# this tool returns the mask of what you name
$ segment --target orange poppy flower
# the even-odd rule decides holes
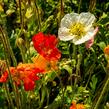
[[[40,55],[36,56],[36,57],[32,59],[34,64],[37,65],[35,66],[41,69],[44,69],[43,73],[44,71],[44,73],[55,70],[58,70],[58,66],[57,65],[58,61],[57,60],[49,61],[42,56]]]
[[[40,70],[39,68],[36,68],[35,64],[19,64],[16,68],[14,67],[10,67],[10,71],[13,82],[17,85],[20,85],[21,80],[24,84],[24,88],[26,91],[33,90],[35,87],[35,81],[39,79],[38,75],[36,75],[44,70]],[[0,82],[2,82],[2,83],[7,81],[8,77],[8,70],[6,70],[2,75],[0,78]]]
[[[70,105],[70,109],[85,109],[85,106],[84,105],[79,103],[77,105],[75,101],[73,101],[71,107]]]

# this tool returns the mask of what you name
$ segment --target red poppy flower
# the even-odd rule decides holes
[[[7,80],[8,76],[8,72],[6,71],[1,75],[0,79],[0,83],[5,83]]]
[[[27,91],[33,90],[35,87],[35,82],[32,80],[28,78],[25,78],[24,81],[24,89]]]
[[[61,56],[61,53],[60,52],[56,47],[58,41],[56,37],[53,35],[45,35],[41,32],[39,32],[39,33],[33,36],[32,40],[35,48],[38,52],[38,53],[48,60],[59,60]]]

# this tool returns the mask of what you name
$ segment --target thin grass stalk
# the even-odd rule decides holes
[[[20,19],[21,29],[23,25],[23,23],[22,13],[21,4],[21,0],[19,0],[19,7]]]
[[[4,86],[7,99],[9,106],[11,106],[12,109],[14,109],[15,108],[13,102],[12,97],[10,95],[7,84],[5,83],[4,82]]]
[[[98,107],[99,107],[101,102],[104,97],[104,95],[107,90],[107,88],[109,84],[109,75],[106,76],[108,76],[103,88],[103,90],[102,90],[98,99],[94,107],[94,109],[98,109]],[[109,72],[108,71],[108,73],[109,73]]]
[[[12,79],[11,74],[9,67],[9,65],[7,61],[8,60],[6,55],[5,53],[5,57],[8,70],[9,77],[10,83],[11,83],[14,94],[17,107],[19,109],[19,105],[18,98],[16,91],[16,87]]]
[[[20,19],[20,24],[21,28],[19,34],[17,36],[16,43],[18,39],[21,35],[23,31],[24,27],[24,17],[22,13],[21,0],[19,0],[19,7]],[[20,46],[21,45],[16,45],[19,47],[21,54],[23,62],[24,64],[26,62],[23,50]],[[25,7],[26,7],[26,6],[25,5]]]
[[[38,24],[39,31],[41,31],[41,19],[38,7],[37,2],[37,0],[36,1],[34,0],[35,6],[37,12],[37,16]]]
[[[24,53],[24,48],[23,50],[21,46],[23,45],[19,46],[21,45],[17,46],[19,47],[22,58],[23,63],[27,62],[26,61]]]
[[[82,55],[80,53],[77,58],[78,60],[77,59],[76,71],[76,76],[74,84],[74,86],[75,88],[78,80],[77,78],[79,77],[80,72],[80,68],[82,57]]]
[[[21,0],[19,0],[19,8],[20,20],[21,31],[19,32],[18,37],[20,37],[22,33],[24,26],[24,20],[22,14],[22,9],[21,4]]]
[[[92,73],[95,67],[95,61],[90,67],[88,71],[87,70],[87,74],[89,74],[89,76],[86,84],[85,86],[86,90],[89,83],[92,75]]]
[[[18,98],[19,99],[17,94],[16,91],[16,87],[12,79],[11,74],[9,67],[9,65],[7,61],[7,57],[5,53],[6,62],[8,70],[9,77],[10,83],[11,83],[14,94],[17,107],[17,109],[19,109],[20,105],[19,102]]]
[[[46,87],[47,97],[47,104],[46,104],[48,107],[50,98],[49,94],[49,91]]]
[[[96,6],[96,0],[90,0],[89,9],[90,12],[93,12]]]
[[[78,9],[78,13],[80,13],[81,3],[82,5],[82,0],[79,1]]]
[[[20,95],[17,85],[15,88],[16,95],[17,93],[17,98],[16,99],[18,103],[17,104],[17,108],[20,109],[21,109],[22,106],[21,105]]]
[[[21,101],[22,99],[21,104],[22,109],[25,109],[23,108],[27,109],[27,104],[26,106],[27,98],[27,97],[24,89],[22,85],[21,90]],[[22,84],[23,86],[23,83]]]
[[[10,51],[9,53],[10,48],[9,50],[10,46],[9,48],[10,44],[6,41],[6,39],[3,32],[1,27],[0,26],[0,30],[2,34],[1,39],[3,43],[4,50],[6,51],[7,49],[8,53],[8,54],[5,53],[7,52],[4,52],[5,56],[4,54],[5,58],[7,67],[9,76],[9,80],[12,86],[13,91],[15,96],[17,107],[19,109],[19,102],[17,101],[18,97],[16,91],[16,87],[12,79],[11,74],[9,67],[10,67],[9,62],[8,56],[7,55],[10,54],[11,55]],[[14,65],[16,65],[16,63],[17,62],[12,62],[15,63]],[[12,60],[14,61],[14,59]],[[12,57],[13,57],[13,56],[12,55]]]
[[[60,8],[60,21],[58,22],[60,22],[64,14],[64,0],[60,0],[60,5],[61,3]]]
[[[11,58],[13,62],[14,67],[15,66],[17,66],[17,62],[12,49],[9,41],[9,37],[7,37],[6,32],[4,34],[4,32],[1,26],[0,25],[0,30],[2,34],[1,37],[5,50],[6,51],[8,52],[8,56],[9,54]]]
[[[59,73],[58,75],[57,71],[56,74],[60,81],[60,85],[62,90],[62,96],[61,97],[62,101],[62,105],[64,105],[64,92],[65,94],[64,86],[59,75],[60,74],[60,71],[58,69]]]

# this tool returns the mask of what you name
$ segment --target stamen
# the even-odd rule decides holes
[[[76,38],[79,39],[86,34],[85,27],[83,24],[79,23],[75,23],[70,27],[70,31],[69,31],[73,36],[74,34]]]

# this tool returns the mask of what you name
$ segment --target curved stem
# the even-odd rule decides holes
[[[38,17],[37,15],[38,18],[37,19],[38,21],[39,31],[41,31],[41,21],[39,11],[38,6],[35,0],[34,0],[37,13]]]
[[[80,13],[81,3],[82,5],[82,0],[80,0],[79,3],[78,9],[78,13]]]
[[[98,109],[99,105],[100,105],[101,101],[104,96],[103,96],[107,89],[107,87],[109,84],[109,75],[104,85],[103,90],[102,90],[97,102],[94,108],[94,109]]]
[[[2,34],[1,38],[4,44],[3,44],[5,48],[5,52],[7,50],[13,62],[13,65],[16,66],[17,66],[17,62],[12,49],[9,41],[9,37],[5,34],[7,33],[4,33],[4,32],[1,26],[0,25],[0,30]]]
[[[61,20],[61,19],[64,13],[64,0],[60,0],[61,4],[60,2],[61,5],[60,10],[60,22]]]

